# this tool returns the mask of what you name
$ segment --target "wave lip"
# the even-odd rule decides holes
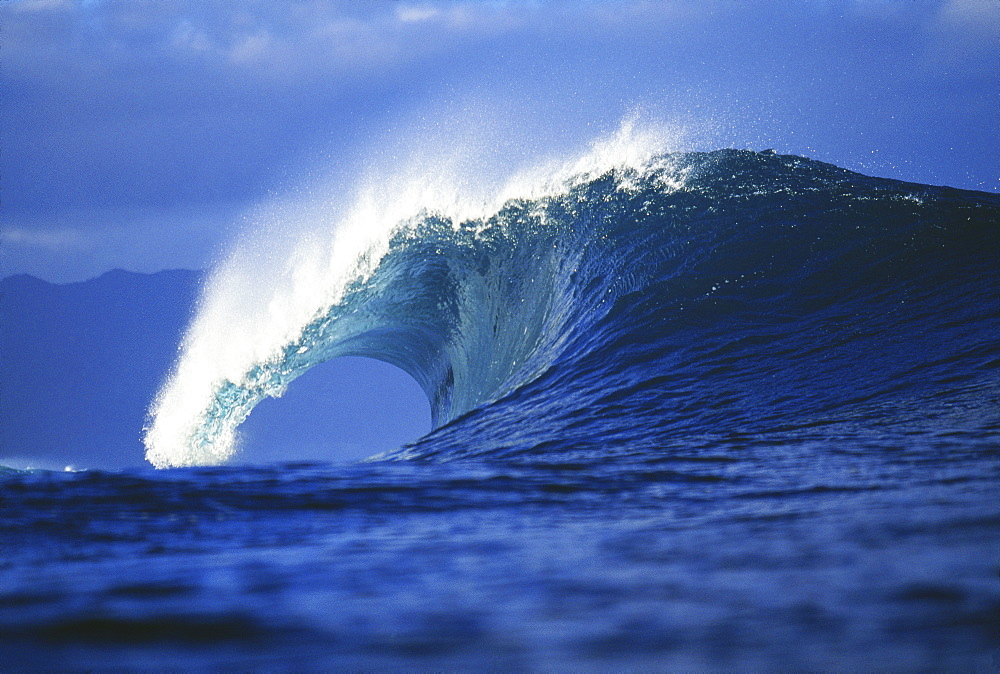
[[[230,458],[238,449],[237,428],[261,398],[281,395],[291,381],[315,364],[342,355],[369,356],[397,365],[411,374],[429,396],[435,425],[447,422],[471,408],[514,388],[525,378],[515,372],[539,366],[538,359],[523,352],[541,328],[519,323],[505,342],[506,352],[480,358],[472,334],[485,339],[514,320],[514,305],[530,300],[532,309],[544,311],[545,299],[526,292],[544,286],[541,276],[515,301],[507,301],[517,282],[489,275],[503,271],[521,273],[511,265],[524,260],[491,260],[499,246],[516,257],[537,250],[553,269],[565,263],[532,242],[530,231],[548,231],[545,211],[575,188],[612,169],[635,177],[656,167],[664,174],[660,152],[668,139],[662,130],[649,131],[628,120],[616,135],[594,144],[583,156],[516,176],[487,198],[464,199],[436,175],[392,182],[395,193],[386,195],[386,180],[361,191],[346,216],[330,219],[326,213],[293,208],[293,216],[313,220],[301,240],[283,253],[268,254],[270,241],[251,241],[217,269],[206,288],[197,316],[183,341],[175,368],[152,405],[144,438],[148,460],[158,467],[217,464]],[[498,312],[491,325],[472,326],[473,302],[483,301]],[[477,383],[465,373],[475,368]]]
[[[430,399],[435,432],[391,456],[451,458],[545,451],[658,452],[671,440],[728,432],[803,433],[807,428],[909,426],[963,409],[965,427],[988,429],[992,418],[977,402],[999,390],[996,349],[989,337],[1000,329],[998,271],[1000,201],[990,195],[870,178],[819,162],[767,152],[725,150],[707,153],[609,155],[577,172],[553,172],[475,215],[424,208],[404,217],[383,218],[373,237],[341,237],[319,258],[300,247],[251,302],[236,301],[239,275],[218,275],[187,339],[176,371],[154,406],[146,439],[148,459],[157,466],[210,464],[227,460],[238,447],[236,428],[263,396],[277,396],[306,369],[335,356],[352,355],[382,359],[411,373]],[[251,343],[226,356],[225,340],[245,330]]]

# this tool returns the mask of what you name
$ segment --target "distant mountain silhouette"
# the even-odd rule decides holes
[[[176,270],[145,274],[114,270],[92,280],[68,284],[53,284],[25,274],[0,279],[0,465],[59,469],[66,467],[114,469],[146,465],[142,434],[148,408],[174,363],[182,335],[193,314],[203,272]],[[236,461],[259,463],[293,459],[354,460],[397,447],[429,430],[429,405],[414,381],[399,369],[370,359],[343,358],[318,366],[295,382],[281,399],[264,401],[240,429],[246,441]]]
[[[8,459],[21,459],[42,467],[80,466],[121,467],[144,464],[141,435],[147,408],[175,358],[180,337],[191,316],[202,273],[180,269],[147,275],[115,270],[88,281],[58,286],[24,274],[0,280],[0,464]]]

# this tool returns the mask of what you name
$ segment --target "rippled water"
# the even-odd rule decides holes
[[[358,465],[306,464],[73,473],[7,471],[0,481],[0,663],[16,668],[449,669],[851,669],[996,671],[1000,666],[1000,202],[995,196],[870,178],[798,157],[724,151],[664,157],[582,178],[540,198],[511,200],[490,217],[460,221],[426,211],[384,240],[381,255],[360,256],[371,267],[349,283],[293,268],[289,292],[284,278],[262,279],[264,317],[211,309],[243,307],[224,282],[210,292],[146,436],[150,460],[163,467],[222,462],[236,447],[236,427],[261,398],[279,393],[304,371],[337,355],[379,357],[407,370],[428,395],[436,429],[411,445]],[[285,300],[305,310],[289,320]]]
[[[0,649],[14,668],[526,668],[586,669],[641,668],[995,669],[1000,651],[1000,454],[995,444],[970,438],[929,437],[872,443],[846,437],[771,445],[748,437],[691,444],[667,457],[598,463],[547,460],[534,462],[377,463],[347,466],[312,464],[154,472],[16,473],[3,478],[0,574]]]

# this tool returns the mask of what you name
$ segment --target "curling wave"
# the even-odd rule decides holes
[[[281,393],[307,369],[337,356],[366,356],[397,365],[415,378],[431,402],[433,432],[391,457],[448,459],[466,456],[648,456],[699,438],[807,435],[827,438],[848,433],[998,433],[1000,404],[1000,199],[992,195],[872,178],[800,157],[732,150],[703,153],[665,153],[654,147],[610,155],[510,191],[473,213],[427,204],[407,212],[363,210],[351,216],[366,228],[332,227],[329,241],[308,237],[273,269],[262,272],[239,259],[218,270],[184,342],[178,364],[152,407],[146,435],[147,457],[157,467],[213,464],[228,460],[238,448],[237,428],[261,399]]]

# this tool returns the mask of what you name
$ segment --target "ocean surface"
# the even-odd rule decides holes
[[[800,157],[726,149],[710,153],[661,154],[575,174],[470,216],[428,206],[350,248],[343,237],[319,257],[300,252],[266,289],[247,295],[239,264],[222,267],[210,281],[168,381],[152,405],[145,437],[149,469],[82,472],[0,469],[0,667],[16,669],[451,669],[660,670],[801,669],[998,671],[1000,661],[1000,196],[873,178]],[[308,369],[337,356],[366,356],[399,366],[414,378],[430,400],[434,430],[413,443],[359,463],[224,464],[239,453],[239,426],[261,399],[280,394]]]

